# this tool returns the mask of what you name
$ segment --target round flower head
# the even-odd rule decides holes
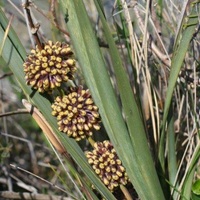
[[[23,64],[24,68],[26,83],[36,89],[40,92],[50,91],[56,87],[60,87],[62,82],[65,82],[69,80],[69,79],[73,79],[73,75],[76,70],[75,61],[73,58],[73,53],[69,45],[64,43],[59,42],[53,43],[52,41],[48,41],[44,46],[42,50],[37,47],[36,45],[36,49],[33,49],[30,54],[26,59],[25,63]]]
[[[57,97],[52,105],[52,115],[57,117],[58,124],[59,130],[65,133],[70,137],[72,137],[76,140],[78,141],[92,135],[92,129],[94,129],[99,130],[100,128],[100,117],[98,112],[98,108],[94,103],[91,97],[89,90],[84,90],[80,85],[79,87],[70,89],[70,93],[61,97]]]
[[[122,165],[122,163],[119,159],[113,146],[110,142],[111,141],[105,141],[103,142],[96,142],[94,145],[94,149],[91,153],[90,151],[86,152],[86,156],[88,159],[89,164],[91,165],[95,172],[100,178],[103,182],[108,188],[111,192],[117,187],[121,184],[126,185],[128,181],[128,177],[125,171],[125,169]]]

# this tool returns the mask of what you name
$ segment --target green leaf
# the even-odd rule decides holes
[[[200,195],[200,179],[196,180],[194,184],[192,186],[192,192],[197,195]]]
[[[106,67],[105,63],[95,36],[82,0],[67,1],[61,0],[60,2],[64,13],[67,9],[69,16],[69,20],[67,25],[71,38],[79,63],[82,68],[87,85],[91,91],[91,92],[96,104],[98,105],[103,123],[112,142],[121,160],[127,171],[128,175],[141,198],[142,199],[164,199],[163,195],[151,157],[148,147],[141,116],[129,85],[127,85],[128,80],[122,68],[119,54],[117,53],[115,44],[114,44],[112,36],[109,35],[109,39],[110,53],[117,60],[113,64],[114,67],[116,63],[116,73],[121,76],[118,87],[120,87],[120,93],[123,103],[125,116],[128,125],[129,131],[127,130],[125,122],[122,116],[122,113],[116,98]],[[102,20],[103,13],[101,7],[97,8]],[[104,31],[108,32],[108,29],[104,27]]]
[[[168,118],[169,123],[167,131],[167,135],[168,153],[168,164],[169,180],[171,187],[174,189],[172,194],[174,198],[176,196],[176,192],[175,190],[177,187],[176,179],[177,171],[177,167],[176,150],[175,136],[174,127],[174,118],[172,110],[172,107],[170,107],[170,110]]]
[[[193,194],[192,193],[192,198],[190,199],[195,200],[200,200],[200,196]]]
[[[181,190],[182,195],[182,199],[184,200],[186,199],[190,199],[191,195],[191,192],[193,180],[196,169],[195,168],[198,162],[200,155],[200,145],[198,142],[198,144],[195,148],[194,152],[192,156],[192,158],[190,162],[189,168],[188,168],[186,173],[182,181],[183,181],[182,192]]]

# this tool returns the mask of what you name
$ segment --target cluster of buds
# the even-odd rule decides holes
[[[99,142],[95,142],[93,151],[90,151],[86,152],[86,156],[90,165],[91,165],[95,172],[100,178],[110,191],[112,191],[121,184],[126,185],[128,181],[128,177],[124,167],[123,168],[121,160],[118,157],[115,150],[110,142],[110,141],[105,140],[107,141]]]
[[[73,53],[69,45],[64,43],[59,42],[53,43],[52,41],[48,41],[44,46],[43,49],[39,49],[38,45],[37,47],[36,45],[36,49],[31,50],[31,53],[27,58],[24,64],[24,68],[26,83],[31,86],[35,89],[42,93],[48,91],[50,91],[57,87],[60,87],[62,83],[68,81],[69,79],[73,79],[73,75],[76,70],[75,61],[73,58]]]
[[[77,141],[83,139],[92,135],[92,129],[99,130],[100,128],[100,117],[98,112],[98,108],[94,103],[91,97],[89,90],[85,90],[80,86],[76,88],[71,88],[68,95],[65,95],[61,97],[59,96],[57,97],[52,105],[52,110],[53,108],[52,115],[57,117],[58,124],[59,130],[65,133],[70,137],[72,137]]]

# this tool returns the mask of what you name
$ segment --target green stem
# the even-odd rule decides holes
[[[126,200],[133,200],[129,192],[125,186],[124,185],[120,185],[120,188],[126,198]]]
[[[90,137],[88,137],[88,140],[92,147],[94,147],[94,145],[95,141]]]

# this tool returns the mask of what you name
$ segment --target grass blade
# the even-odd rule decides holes
[[[67,26],[70,33],[71,37],[78,59],[83,71],[87,84],[91,91],[97,105],[99,106],[102,120],[111,140],[113,143],[120,158],[123,162],[132,181],[142,199],[164,199],[155,170],[150,153],[149,152],[147,142],[143,143],[142,137],[146,142],[145,133],[140,132],[140,130],[144,131],[144,130],[139,113],[138,108],[135,103],[132,108],[133,100],[132,91],[130,90],[130,86],[124,85],[128,82],[124,82],[125,76],[124,71],[122,74],[119,68],[118,74],[121,74],[122,78],[120,81],[120,87],[128,93],[123,93],[123,97],[128,94],[131,98],[126,99],[128,107],[125,112],[129,124],[134,124],[132,117],[136,117],[133,113],[136,109],[137,115],[134,128],[135,134],[140,137],[134,139],[134,146],[138,141],[136,152],[132,144],[132,138],[136,136],[134,135],[129,136],[116,99],[103,59],[97,42],[89,21],[83,2],[79,0],[73,1],[60,1],[64,12],[68,11],[69,17],[69,21],[67,22]],[[113,58],[114,56],[116,60],[118,55],[114,49]],[[117,59],[116,63],[120,66],[121,62]],[[142,155],[138,154],[142,152],[144,153]],[[149,165],[151,168],[149,174]],[[145,145],[141,148],[142,143]],[[140,159],[141,155],[145,156]],[[113,46],[109,47],[113,50]],[[147,162],[143,162],[145,158]],[[145,184],[145,192],[143,189]],[[153,188],[152,183],[155,184]],[[97,11],[100,12],[101,8]],[[110,41],[113,41],[112,37]],[[148,169],[144,168],[148,166]],[[158,187],[155,187],[156,183]],[[153,175],[150,173],[153,172]]]
[[[107,42],[109,46],[109,50],[111,57],[116,77],[118,87],[122,103],[124,110],[124,114],[130,135],[133,148],[133,152],[135,159],[135,163],[132,163],[132,166],[135,171],[139,171],[138,177],[133,177],[134,185],[139,194],[142,192],[141,197],[142,199],[149,198],[156,199],[160,199],[164,198],[153,162],[148,145],[142,117],[135,97],[133,94],[127,75],[124,69],[125,69],[122,62],[121,57],[117,48],[116,47],[115,43],[103,14],[98,6],[97,0],[96,3],[97,9],[100,16],[104,31]],[[145,192],[140,190],[145,184]],[[141,143],[144,146],[141,149]]]

